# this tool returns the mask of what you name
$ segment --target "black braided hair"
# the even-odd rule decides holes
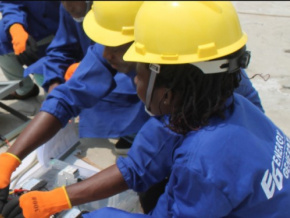
[[[238,87],[241,79],[241,71],[238,69],[231,73],[223,73],[205,74],[198,68],[190,64],[177,64],[175,65],[161,65],[160,72],[156,78],[155,87],[165,87],[173,92],[173,96],[178,97],[179,100],[174,104],[168,127],[174,131],[181,134],[185,134],[192,130],[196,130],[207,125],[208,125],[210,117],[218,117],[224,120],[225,116],[224,113],[227,108],[233,108],[233,102],[227,107],[225,105],[226,100],[233,96],[234,89]]]

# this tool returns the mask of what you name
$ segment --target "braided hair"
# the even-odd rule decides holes
[[[160,73],[156,76],[155,87],[165,87],[172,91],[174,97],[178,97],[173,106],[173,111],[170,115],[170,120],[167,126],[174,131],[181,134],[185,134],[191,131],[197,130],[209,124],[209,119],[213,117],[218,117],[225,120],[225,110],[233,107],[233,102],[227,106],[225,104],[228,98],[233,97],[234,89],[238,87],[241,79],[241,71],[238,69],[230,73],[223,73],[205,74],[196,66],[189,64],[177,64],[175,65],[160,65]]]

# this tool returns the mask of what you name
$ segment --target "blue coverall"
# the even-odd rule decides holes
[[[59,19],[58,8],[59,10],[60,1],[0,1],[0,11],[2,15],[2,19],[0,21],[0,66],[5,76],[9,80],[22,80],[23,86],[16,90],[16,94],[23,96],[29,93],[36,86],[30,77],[25,77],[23,74],[24,68],[15,55],[12,44],[12,39],[9,30],[10,26],[16,23],[21,24],[27,32],[30,35],[38,42],[37,47],[37,54],[39,58],[44,56],[46,48],[57,31]],[[40,76],[35,76],[36,83],[41,83],[43,78]]]
[[[80,116],[79,127],[79,131],[80,137],[115,138],[137,133],[137,132],[149,117],[144,111],[144,107],[137,96],[135,86],[132,82],[136,72],[132,72],[127,75],[114,71],[102,56],[103,46],[97,45],[91,46],[93,43],[86,35],[82,27],[82,23],[75,22],[69,13],[60,5],[60,22],[58,30],[52,42],[47,49],[47,55],[25,70],[25,76],[31,73],[40,73],[44,74],[44,79],[43,88],[47,91],[51,81],[57,79],[62,82],[64,82],[63,76],[69,66],[74,62],[78,62],[85,56],[81,63],[70,80],[66,83],[58,88],[48,96],[41,109],[42,110],[50,113],[58,118],[64,126],[71,117]],[[248,79],[243,78],[240,86],[237,91],[242,94],[259,107],[262,108],[258,94]],[[111,75],[115,75],[114,79],[108,82],[98,79],[100,73]],[[50,106],[56,104],[62,106],[54,107]],[[113,84],[117,87],[113,89]],[[85,55],[88,50],[88,55]]]
[[[169,176],[169,181],[166,186],[165,191],[160,197],[156,206],[149,215],[133,214],[113,208],[105,208],[83,215],[84,218],[97,217],[174,217],[272,217],[289,217],[290,211],[289,205],[290,199],[290,139],[263,113],[241,95],[234,94],[234,109],[226,111],[226,119],[212,118],[209,125],[197,131],[192,131],[184,136],[176,135],[165,128],[157,118],[151,118],[140,130],[126,158],[122,157],[117,160],[117,165],[130,189],[137,191],[143,191],[155,183],[163,180],[165,176]],[[227,104],[231,103],[233,99],[228,99]]]
[[[79,127],[80,137],[119,137],[136,133],[148,119],[148,115],[144,112],[144,106],[136,94],[136,89],[133,80],[135,72],[127,74],[116,72],[102,56],[104,47],[96,43],[88,48],[87,53],[74,74],[67,82],[58,86],[48,95],[46,100],[44,101],[40,110],[45,111],[53,115],[60,120],[64,127],[70,118],[80,115],[80,120]],[[243,72],[242,80],[239,87],[236,91],[247,98],[261,110],[263,110],[257,91],[253,87],[250,81],[246,76],[245,72]]]
[[[2,14],[2,18],[0,21],[0,55],[6,54],[12,52],[13,52],[12,41],[9,31],[10,26],[15,23],[22,24],[25,30],[37,41],[38,41],[52,34],[54,35],[57,31],[59,19],[59,15],[56,10],[59,9],[60,1],[0,1],[0,11]],[[45,55],[46,45],[40,48],[39,55],[41,56]]]
[[[71,78],[67,82],[56,87],[47,97],[40,110],[45,111],[53,115],[60,120],[63,126],[67,125],[68,120],[72,117],[80,116],[79,127],[79,131],[80,137],[95,137],[106,138],[110,137],[115,138],[135,134],[149,118],[144,109],[144,105],[139,99],[136,93],[136,89],[133,83],[135,72],[131,72],[127,74],[116,72],[102,56],[104,47],[98,44],[89,47],[86,55]]]
[[[104,75],[107,72],[115,74],[116,89],[110,91],[106,97],[99,99],[86,97],[92,95],[98,95],[99,89],[105,85],[103,84],[96,88],[98,82],[105,83],[106,81],[101,80],[97,82],[92,78],[100,71],[99,66],[100,60],[107,62],[102,58],[103,48],[101,45],[96,45],[99,57],[95,58],[91,53],[92,49],[84,60],[80,61],[85,55],[90,45],[94,44],[85,33],[81,23],[77,23],[61,4],[60,9],[60,21],[59,28],[52,42],[47,49],[47,55],[29,67],[25,71],[25,75],[35,72],[44,74],[44,80],[43,87],[47,91],[51,81],[57,79],[61,82],[65,82],[63,78],[67,68],[73,63],[81,61],[81,63],[70,80],[47,97],[49,102],[57,99],[64,104],[69,104],[72,108],[73,112],[71,113],[62,108],[52,108],[52,111],[43,106],[41,110],[49,112],[61,120],[64,126],[71,117],[80,116],[79,125],[79,131],[80,137],[97,138],[106,138],[110,137],[114,138],[136,134],[149,117],[144,111],[144,107],[137,96],[135,87],[132,81],[134,73],[125,74],[114,71],[107,63],[103,70]],[[79,85],[87,87],[82,90]],[[49,105],[46,101],[44,106]],[[51,96],[56,96],[53,100]]]
[[[44,78],[43,82],[42,87],[47,91],[52,80],[57,80],[62,83],[66,82],[64,81],[64,75],[68,67],[72,64],[80,61],[85,55],[89,46],[95,44],[85,33],[82,26],[82,23],[79,23],[73,20],[72,16],[66,11],[62,4],[60,4],[59,11],[59,26],[54,38],[48,47],[46,52],[46,56],[43,57],[33,64],[28,67],[24,72],[24,76],[28,76],[30,74],[43,74]]]

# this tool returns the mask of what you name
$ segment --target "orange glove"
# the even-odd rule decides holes
[[[0,189],[6,188],[10,183],[10,178],[14,170],[20,165],[21,161],[18,157],[13,154],[6,152],[7,153],[2,153],[0,156]]]
[[[28,39],[28,34],[24,29],[22,25],[18,23],[12,24],[9,30],[10,34],[12,38],[13,50],[14,48],[15,55],[19,55],[21,53],[25,51],[26,47],[26,43]]]
[[[78,66],[79,66],[80,62],[76,63],[75,63],[69,66],[64,76],[65,81],[68,81],[71,77],[75,71]]]
[[[22,195],[19,199],[19,204],[22,209],[22,212],[25,218],[33,218],[37,217],[42,218],[51,217],[49,216],[57,213],[63,210],[69,209],[72,207],[65,188],[64,186],[55,189],[51,191],[32,191]]]

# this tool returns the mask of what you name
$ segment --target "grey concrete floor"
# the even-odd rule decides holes
[[[242,28],[248,35],[248,41],[247,46],[252,54],[251,62],[247,70],[249,77],[259,74],[269,79],[266,82],[262,77],[257,76],[251,80],[255,88],[258,90],[266,115],[284,131],[289,137],[290,135],[290,63],[290,2],[268,1],[264,2],[252,1],[237,1],[233,3],[237,10],[240,20]],[[117,155],[114,151],[114,144],[117,139],[82,139],[79,148],[83,159],[87,162],[102,169],[116,162]],[[41,103],[44,98],[43,90],[40,96],[24,101],[5,101],[7,104],[32,118],[39,109]],[[19,119],[8,114],[4,111],[0,110],[0,133],[5,134],[22,123]],[[6,80],[0,71],[0,80]],[[3,152],[7,147],[2,147]]]
[[[243,30],[248,34],[248,41],[247,45],[252,54],[251,62],[247,71],[250,77],[256,74],[263,74],[266,78],[269,74],[269,78],[266,82],[260,77],[256,77],[251,81],[259,92],[259,94],[267,116],[276,124],[289,136],[290,134],[290,48],[290,27],[289,23],[290,19],[290,1],[236,1],[238,2],[233,2],[236,7]]]

